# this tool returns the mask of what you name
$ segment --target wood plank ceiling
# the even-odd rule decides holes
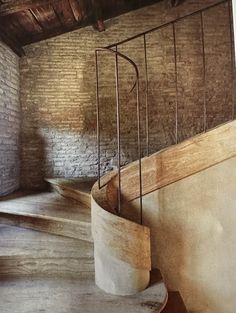
[[[0,0],[0,39],[10,46],[18,55],[24,54],[23,50],[23,46],[68,32],[88,25],[92,25],[99,31],[106,30],[103,21],[119,15],[157,2],[161,0]],[[179,0],[169,0],[172,5],[176,5]]]

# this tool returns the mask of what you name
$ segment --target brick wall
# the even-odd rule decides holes
[[[0,42],[0,196],[10,193],[19,187],[19,139],[20,117],[19,87],[19,58],[6,46]]]
[[[188,0],[177,8],[167,9],[166,1],[119,17],[107,22],[105,32],[99,33],[89,27],[26,47],[26,56],[20,61],[21,73],[21,101],[23,114],[22,131],[22,186],[27,187],[43,188],[43,177],[48,176],[66,177],[93,176],[97,174],[95,84],[94,48],[107,45],[134,35],[217,2],[213,0]],[[204,107],[206,112],[206,127],[210,128],[232,118],[231,61],[231,50],[229,31],[229,17],[227,4],[223,4],[203,14],[205,34],[206,70],[206,101],[204,105],[203,63],[202,54],[200,16],[194,16],[185,21],[176,24],[177,65],[178,77],[178,141],[182,140],[204,130]],[[174,143],[176,139],[176,97],[175,70],[172,26],[146,36],[149,84],[150,134],[150,151],[153,152]],[[116,125],[114,58],[103,52],[99,57],[100,94],[102,127],[101,132],[102,170],[106,171],[116,166]],[[129,94],[129,90],[135,78],[133,68],[123,61],[119,60],[121,115],[121,147],[122,163],[126,163],[137,158],[137,124],[135,116],[135,94]],[[143,149],[145,153],[145,74],[143,37],[119,46],[118,50],[132,58],[139,65],[140,77],[142,121],[142,137]]]

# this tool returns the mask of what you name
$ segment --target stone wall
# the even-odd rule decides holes
[[[231,2],[233,3],[233,18],[234,32],[234,41],[236,41],[236,2],[235,1]],[[235,51],[235,57],[236,55],[236,49]]]
[[[21,101],[23,114],[22,133],[22,186],[36,188],[43,187],[43,176],[64,177],[95,176],[97,172],[95,78],[94,49],[116,42],[218,2],[214,0],[188,0],[175,9],[166,8],[166,0],[149,7],[126,14],[107,22],[105,32],[99,33],[89,27],[25,47],[26,55],[21,61]],[[206,56],[206,84],[204,89],[204,78],[202,53],[201,20],[198,14],[176,24],[177,74],[179,84],[175,85],[175,69],[172,25],[159,31],[146,35],[147,47],[147,62],[149,85],[149,114],[150,154],[176,142],[176,117],[177,115],[178,142],[197,133],[215,126],[232,118],[232,89],[231,52],[228,5],[225,3],[208,11],[203,14],[204,39]],[[102,172],[116,167],[117,157],[114,57],[102,51],[99,55],[99,64],[101,115],[101,158]],[[135,93],[130,94],[129,91],[135,79],[133,68],[124,61],[119,60],[121,115],[121,155],[123,164],[137,158],[137,130]],[[133,59],[139,67],[141,96],[141,127],[143,154],[146,154],[145,81],[145,73],[143,36],[120,46],[118,50]],[[204,92],[206,97],[204,102]],[[176,109],[176,99],[178,104]]]
[[[4,44],[0,42],[0,196],[10,193],[19,187],[19,142],[20,120],[19,82],[19,58]]]

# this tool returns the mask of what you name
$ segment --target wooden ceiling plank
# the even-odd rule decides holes
[[[81,21],[82,17],[81,10],[80,6],[77,0],[68,0],[73,14],[75,21],[77,22]]]
[[[16,1],[12,2],[0,4],[0,16],[4,16],[18,12],[23,11],[28,9],[37,7],[58,2],[60,0],[14,0]]]
[[[34,20],[39,26],[42,30],[43,31],[44,31],[44,27],[40,22],[35,14],[32,9],[29,9],[29,11],[31,15]]]
[[[47,32],[53,29],[58,29],[62,28],[61,22],[60,21],[55,13],[55,12],[54,8],[50,5],[49,5],[42,7],[38,7],[31,9],[31,13],[33,14],[35,18],[38,22],[43,28],[45,32]]]
[[[22,46],[29,45],[29,44],[37,42],[54,37],[59,35],[73,31],[83,27],[91,25],[91,23],[87,20],[86,20],[81,23],[77,23],[69,28],[65,29],[66,28],[53,29],[44,33],[35,35],[31,38],[25,38],[24,43],[23,41]]]
[[[64,24],[61,19],[61,18],[58,14],[54,7],[52,5],[52,8],[56,17],[57,17],[57,19],[59,22],[62,28],[64,25]]]
[[[33,16],[30,10],[26,10],[26,11],[19,12],[18,15],[19,16],[18,18],[19,22],[26,31],[28,33],[32,34],[37,33],[41,33],[43,30],[42,26],[37,22]]]
[[[67,27],[67,28],[72,26],[75,25],[75,21],[73,13],[69,3],[69,1],[65,1],[63,0],[56,3],[53,6],[55,12],[63,25],[63,26]]]
[[[180,4],[180,0],[169,0],[169,4],[171,7],[175,7],[179,5]]]
[[[16,41],[21,47],[22,45],[22,40],[28,33],[27,29],[20,23],[20,19],[18,13],[16,13],[9,16],[0,17],[0,24],[5,31],[5,33],[8,37],[8,35]]]
[[[4,4],[0,5],[0,13],[5,14],[7,9],[6,5],[8,5],[8,13],[16,11],[17,13],[0,17],[0,23],[7,32],[19,42],[21,46],[27,45],[39,41],[43,40],[90,25],[95,24],[96,28],[100,30],[104,29],[103,21],[140,7],[156,3],[160,0],[93,0],[12,0],[8,2],[0,0]],[[17,26],[18,19],[21,19],[21,13],[25,12],[26,10],[29,15],[26,22],[20,21],[25,29],[21,29],[20,24],[18,28]],[[6,19],[6,23],[2,24],[2,19]],[[12,25],[11,19],[15,20],[14,25]],[[32,26],[29,25],[30,19],[32,20]],[[18,10],[22,10],[24,8],[23,12],[20,13]],[[95,7],[95,12],[92,5],[93,3]]]

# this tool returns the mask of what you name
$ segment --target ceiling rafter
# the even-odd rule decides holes
[[[180,0],[169,0],[169,3],[171,7],[175,7],[179,5],[180,4]]]
[[[57,3],[60,0],[16,0],[13,2],[9,2],[1,4],[0,5],[0,16],[4,16],[15,13],[25,10],[33,8],[39,6],[44,6],[44,5]]]
[[[107,1],[103,0],[4,0],[0,0],[0,24],[4,30],[5,37],[5,43],[8,37],[13,39],[10,45],[13,46],[13,41],[17,47],[22,47],[29,44],[43,40],[90,25],[92,25],[96,30],[101,31],[105,30],[104,21],[124,13],[161,1],[162,0],[111,0]],[[176,5],[181,0],[164,0],[168,2],[172,1],[172,5]]]
[[[92,9],[94,21],[93,27],[99,31],[100,32],[105,31],[105,27],[104,23],[103,18],[102,8],[100,0],[91,0]]]
[[[78,22],[82,19],[82,14],[80,12],[79,7],[80,9],[79,2],[76,0],[68,0],[70,7],[74,17],[75,21]]]
[[[36,15],[32,9],[29,9],[29,11],[33,19],[37,24],[37,26],[38,24],[40,28],[44,31],[45,30],[43,25],[41,24]]]

